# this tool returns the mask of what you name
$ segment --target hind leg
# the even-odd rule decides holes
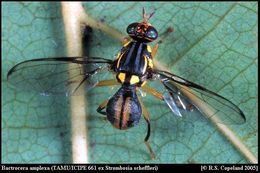
[[[111,80],[104,80],[100,81],[95,85],[96,87],[109,86],[117,85],[120,84],[116,81],[118,80],[113,79],[109,79]],[[108,98],[107,100],[103,101],[99,106],[96,111],[101,114],[104,115],[106,115],[106,113],[107,112],[103,111],[106,107],[108,102]]]
[[[106,100],[102,102],[99,106],[96,111],[99,113],[103,115],[107,115],[105,111],[102,111],[106,108],[108,101],[109,100]]]
[[[139,98],[142,109],[144,118],[146,120],[147,124],[147,134],[144,140],[144,142],[147,148],[150,153],[152,159],[155,159],[156,157],[156,156],[150,145],[148,141],[150,136],[151,129],[150,122],[149,114],[141,99],[140,100]]]

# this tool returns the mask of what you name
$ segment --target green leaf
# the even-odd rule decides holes
[[[3,163],[54,163],[71,162],[70,126],[67,104],[65,103],[64,98],[52,97],[42,97],[37,93],[33,92],[29,93],[16,90],[11,85],[6,82],[6,75],[8,70],[15,64],[24,60],[54,56],[60,56],[65,55],[62,17],[60,13],[60,7],[59,3],[14,3],[4,2],[2,9],[3,10],[2,17],[3,21],[2,26],[3,33],[2,42],[3,71],[2,76],[2,87],[3,85],[2,96],[2,157]],[[55,102],[59,99],[59,104],[51,107],[50,103]]]
[[[201,3],[145,2],[140,3],[134,2],[91,2],[83,4],[88,14],[123,33],[129,23],[140,21],[142,7],[151,12],[155,7],[156,13],[149,21],[161,34],[170,26],[174,27],[175,32],[168,37],[160,46],[156,58],[170,70],[174,73],[199,84],[226,97],[238,105],[243,111],[247,118],[247,122],[239,126],[234,125],[230,126],[256,156],[258,148],[257,139],[257,45],[257,12],[257,3],[250,2],[246,3]],[[22,93],[10,86],[6,80],[6,73],[13,65],[27,59],[58,56],[64,56],[66,52],[62,19],[59,3],[10,3],[4,2],[2,8],[2,28],[3,32],[2,41],[3,72],[2,81],[2,159],[3,163],[27,162],[66,163],[71,163],[70,123],[68,106],[64,97],[41,97],[34,93]],[[95,111],[99,104],[113,94],[110,88],[98,88],[88,93],[88,115],[90,152],[89,157],[90,162],[126,163],[124,162],[140,163],[249,163],[212,124],[199,122],[189,123],[178,119],[172,114],[160,114],[160,110],[167,108],[156,105],[158,101],[151,97],[147,96],[143,98],[151,118],[152,133],[149,141],[157,156],[157,160],[150,160],[150,156],[143,142],[146,132],[146,123],[142,119],[139,125],[126,131],[116,130]],[[119,43],[99,31],[94,30],[90,50],[90,55],[113,59],[121,47]],[[55,106],[48,106],[55,101]]]

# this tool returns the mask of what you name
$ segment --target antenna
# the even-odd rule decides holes
[[[143,22],[146,23],[147,23],[150,18],[154,15],[155,11],[155,10],[150,14],[146,14],[144,6],[142,10],[142,14]]]

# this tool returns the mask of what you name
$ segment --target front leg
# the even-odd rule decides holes
[[[159,47],[159,43],[160,45],[164,40],[165,39],[175,30],[173,28],[169,27],[163,34],[160,39],[158,42],[157,40],[157,42],[151,50],[151,54],[153,58],[155,58],[157,51]]]

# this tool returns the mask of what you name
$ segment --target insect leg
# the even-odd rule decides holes
[[[164,32],[160,38],[160,40],[158,40],[156,44],[161,44],[164,40],[165,39],[175,30],[171,27],[168,27],[166,31]]]
[[[118,80],[112,79],[108,80],[103,80],[98,82],[95,86],[100,86],[98,87],[105,86],[111,86],[120,84],[116,81]],[[105,111],[101,111],[106,108],[108,101],[109,100],[106,100],[100,104],[96,111],[101,114],[106,115],[106,112]]]
[[[143,113],[144,119],[146,120],[148,129],[147,130],[147,134],[144,140],[144,142],[146,146],[150,153],[152,159],[155,159],[156,157],[156,156],[151,147],[148,141],[150,136],[151,127],[150,126],[150,121],[149,114],[141,99],[139,98],[141,105]]]
[[[95,86],[109,86],[118,85],[121,83],[117,83],[119,82],[115,79],[112,79],[108,80],[103,80],[98,82]]]
[[[147,85],[144,85],[140,88],[147,93],[148,93],[156,97],[157,99],[164,100],[163,95],[159,92],[156,90],[152,88]]]
[[[154,58],[157,52],[159,45],[157,42],[154,47],[153,47],[151,52],[151,56]]]
[[[101,114],[106,115],[106,112],[105,111],[101,111],[105,108],[106,108],[108,101],[109,100],[106,100],[102,102],[99,106],[96,111]]]

